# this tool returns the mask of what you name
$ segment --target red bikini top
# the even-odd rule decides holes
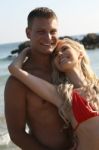
[[[80,96],[77,92],[73,91],[72,96],[73,96],[72,101],[72,107],[75,118],[78,123],[78,125],[77,126],[84,121],[90,118],[97,116],[99,116],[99,112],[97,112],[93,106],[87,101],[86,100],[84,97]]]

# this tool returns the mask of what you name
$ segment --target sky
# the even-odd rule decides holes
[[[25,33],[25,29],[27,25],[27,17],[30,11],[37,7],[43,7],[41,6],[48,7],[54,10],[54,11],[58,17],[59,23],[59,36],[63,36],[67,35],[68,36],[84,34],[91,33],[99,33],[99,0],[0,0],[0,44],[6,43],[19,42],[28,40]]]

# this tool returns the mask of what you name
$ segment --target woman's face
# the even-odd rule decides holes
[[[62,72],[65,72],[69,70],[73,70],[74,67],[76,67],[79,61],[80,51],[76,50],[69,44],[65,43],[63,43],[59,44],[59,45],[56,51],[55,50],[54,62],[57,69]]]

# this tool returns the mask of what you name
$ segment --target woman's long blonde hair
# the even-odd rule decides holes
[[[97,79],[95,74],[91,68],[89,59],[87,55],[86,51],[83,45],[78,42],[68,38],[63,39],[65,40],[59,40],[56,48],[54,52],[53,51],[52,62],[53,68],[53,72],[52,76],[53,84],[56,85],[56,89],[58,93],[64,101],[62,102],[64,102],[62,106],[60,107],[59,112],[60,116],[64,119],[67,127],[69,127],[69,126],[71,123],[70,111],[71,109],[71,95],[74,85],[68,81],[68,79],[65,74],[65,73],[58,71],[54,63],[53,64],[54,60],[53,62],[55,55],[56,52],[57,54],[57,49],[60,44],[66,43],[71,46],[74,50],[78,51],[82,51],[83,53],[83,57],[81,61],[81,68],[84,75],[88,83],[89,90],[91,87],[92,86],[96,92],[97,93],[99,93],[99,79]],[[96,98],[91,101],[91,102],[93,105],[97,103],[98,105],[98,101],[97,98]],[[99,107],[97,109],[99,112]],[[59,49],[58,50],[59,52]],[[75,141],[75,138],[74,139]]]
[[[96,81],[97,80],[96,76],[91,67],[89,59],[85,49],[83,45],[76,41],[68,38],[64,38],[66,39],[60,40],[58,41],[57,46],[54,51],[52,59],[53,58],[54,60],[54,56],[57,51],[57,49],[60,44],[64,44],[65,43],[71,46],[74,50],[79,51],[81,51],[83,53],[83,57],[81,61],[81,68],[84,75],[87,81],[91,82],[92,83]],[[52,63],[53,67],[53,72],[52,76],[53,82],[54,84],[58,85],[62,83],[66,83],[68,81],[65,74],[62,72],[58,71],[54,64],[55,63]]]

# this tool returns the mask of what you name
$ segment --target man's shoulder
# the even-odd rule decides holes
[[[15,103],[17,103],[15,102],[19,103],[23,101],[24,103],[24,100],[27,94],[27,87],[22,83],[12,76],[10,76],[7,81],[5,87],[4,93],[5,101],[9,101],[7,102],[12,103],[13,99]]]
[[[7,79],[6,86],[4,87],[8,87],[10,90],[10,88],[15,89],[19,89],[24,90],[26,88],[25,85],[13,76],[11,76],[13,75],[9,76],[8,81]]]
[[[7,80],[7,83],[11,84],[14,83],[22,84],[18,79],[11,75],[10,75]]]

